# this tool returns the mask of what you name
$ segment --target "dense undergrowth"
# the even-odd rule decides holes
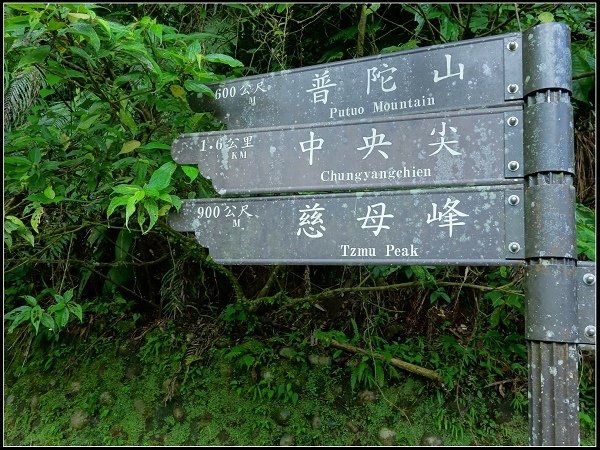
[[[570,25],[572,38],[577,208],[577,248],[579,260],[595,260],[595,4],[483,4],[479,5],[341,4],[8,4],[4,6],[4,207],[5,445],[276,444],[288,433],[297,445],[375,444],[383,427],[394,432],[397,444],[417,445],[425,432],[438,433],[446,444],[526,445],[527,379],[523,312],[522,267],[322,266],[223,266],[215,263],[192,235],[175,232],[164,221],[187,198],[213,197],[215,192],[196,166],[176,166],[168,152],[173,139],[184,133],[220,129],[211,113],[192,113],[186,97],[208,91],[207,82],[527,29],[543,21],[556,20]],[[583,436],[592,444],[595,427],[595,374],[593,364],[583,359],[580,371],[580,418]],[[425,370],[419,374],[398,367],[396,359]],[[274,419],[281,407],[289,408],[289,419]]]
[[[165,321],[142,334],[133,333],[128,340],[120,341],[104,336],[94,336],[75,345],[60,345],[49,353],[32,355],[26,368],[7,373],[5,378],[4,445],[276,445],[283,443],[301,445],[421,445],[423,438],[438,439],[445,445],[497,445],[520,446],[528,444],[527,415],[510,394],[497,390],[499,385],[486,387],[474,394],[468,391],[458,396],[425,379],[402,372],[378,386],[361,377],[355,385],[352,381],[360,366],[360,361],[300,337],[294,333],[282,335],[275,341],[246,340],[236,345],[222,340],[203,363],[189,355],[197,335],[179,328],[170,321]],[[595,445],[594,427],[583,426],[582,445]]]

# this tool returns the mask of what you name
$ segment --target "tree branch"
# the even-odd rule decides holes
[[[432,370],[406,362],[396,358],[387,358],[381,354],[370,351],[331,339],[328,343],[334,347],[350,352],[367,355],[379,360],[388,362],[390,364],[401,369],[417,374],[433,380],[442,384],[443,380],[442,377],[436,372]]]

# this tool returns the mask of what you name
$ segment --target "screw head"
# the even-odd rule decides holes
[[[515,51],[518,47],[518,43],[515,41],[509,41],[507,45],[508,50],[513,51]]]
[[[594,284],[596,279],[594,274],[590,273],[586,273],[583,277],[583,281],[586,285],[590,285]]]
[[[513,94],[517,92],[519,88],[517,84],[512,84],[508,85],[507,89],[509,93]]]
[[[520,249],[520,245],[516,242],[512,242],[509,244],[509,248],[510,252],[515,253],[517,253]]]
[[[517,195],[511,195],[510,197],[509,195],[508,201],[510,205],[516,205],[519,203],[520,199]]]
[[[587,337],[591,338],[595,337],[595,326],[590,326],[586,326],[584,332]]]
[[[508,164],[508,169],[511,171],[515,171],[519,169],[519,163],[516,161],[510,161]]]
[[[518,123],[519,122],[517,117],[512,116],[508,118],[507,122],[509,126],[513,127],[517,125]]]

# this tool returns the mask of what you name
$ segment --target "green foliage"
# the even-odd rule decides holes
[[[385,382],[384,367],[383,363],[378,360],[374,360],[367,356],[362,356],[357,363],[356,367],[351,370],[350,383],[352,391],[355,391],[357,387],[374,388],[384,386]]]
[[[576,207],[576,220],[577,242],[577,253],[579,258],[584,257],[591,261],[595,261],[596,238],[595,225],[595,211],[577,202]]]
[[[172,207],[179,208],[179,198],[168,193],[176,166],[162,150],[168,150],[173,137],[193,124],[182,85],[192,92],[209,92],[204,83],[220,79],[210,69],[210,64],[243,65],[238,61],[224,54],[203,54],[198,38],[178,34],[174,28],[163,25],[148,16],[127,26],[101,17],[92,9],[82,5],[27,5],[16,10],[8,6],[9,63],[14,63],[17,71],[34,66],[44,74],[48,88],[36,107],[37,115],[30,116],[28,126],[16,128],[9,138],[7,147],[10,152],[11,178],[28,183],[33,209],[38,205],[88,197],[92,190],[112,189],[118,195],[109,204],[103,203],[109,217],[118,206],[125,206],[125,226],[137,208],[137,223],[145,234]],[[62,166],[69,167],[69,178],[79,178],[85,185],[74,185],[43,170],[52,171]],[[33,160],[18,155],[34,141],[40,146]],[[100,171],[81,171],[81,164],[94,163]],[[54,164],[44,169],[42,158]],[[30,40],[33,29],[37,37],[35,43]],[[148,216],[150,225],[144,230],[143,226]],[[72,85],[75,92],[69,93],[65,88]],[[25,33],[34,18],[35,26]],[[39,40],[51,43],[40,46]],[[36,140],[39,134],[45,141]],[[107,177],[112,171],[117,176]]]
[[[19,236],[33,246],[34,246],[34,238],[31,232],[20,219],[11,215],[7,215],[9,216],[5,216],[4,225],[4,241],[8,249],[10,250],[12,246],[13,241],[11,235],[15,230],[18,236]]]
[[[210,45],[204,45],[204,40],[220,40],[220,36],[200,33],[181,34],[175,28],[147,15],[121,15],[119,9],[87,4],[7,4],[5,8],[4,113],[5,138],[4,143],[5,191],[4,240],[8,253],[9,292],[29,277],[34,266],[33,288],[39,291],[59,280],[69,283],[78,297],[104,297],[101,302],[92,302],[97,313],[115,313],[122,295],[115,295],[115,289],[131,294],[134,282],[141,274],[135,271],[134,249],[149,252],[139,242],[142,236],[149,235],[169,212],[181,208],[180,195],[211,197],[214,191],[197,167],[183,166],[178,170],[169,153],[171,142],[182,133],[220,128],[210,113],[191,113],[186,95],[211,92],[205,84],[224,78],[223,71],[244,66],[241,62]],[[19,297],[8,295],[7,308],[18,306]],[[113,301],[114,307],[99,307]]]
[[[221,314],[222,320],[226,323],[228,328],[231,329],[241,326],[246,328],[248,334],[252,333],[257,325],[257,319],[255,315],[251,313],[249,313],[243,305],[239,303],[229,303],[223,310]]]
[[[143,208],[139,207],[137,221],[144,234],[148,232],[153,227],[160,216],[165,215],[168,210],[174,205],[178,211],[181,205],[181,200],[176,196],[168,193],[172,188],[170,185],[171,177],[178,166],[173,162],[167,162],[154,171],[148,183],[141,187],[137,185],[119,185],[112,188],[114,192],[121,195],[112,198],[107,210],[107,218],[111,215],[118,206],[126,206],[125,225],[127,228],[129,219],[136,209],[138,202]],[[148,227],[144,232],[143,225],[146,220],[146,212],[149,217],[149,223]],[[164,202],[166,205],[159,207],[158,201]]]
[[[175,325],[172,321],[168,321],[163,327],[158,327],[152,330],[146,335],[143,343],[138,352],[139,358],[142,363],[154,365],[157,373],[164,377],[175,378],[181,369],[182,363],[185,359],[188,345],[184,337],[175,333]],[[170,396],[168,392],[166,398],[169,400]]]
[[[63,295],[54,292],[53,289],[46,289],[38,296],[43,300],[49,293],[55,302],[46,308],[41,304],[39,299],[30,295],[21,296],[28,304],[15,308],[4,315],[4,319],[10,323],[7,333],[12,333],[20,324],[28,324],[34,329],[36,336],[40,330],[40,325],[42,325],[44,330],[54,335],[58,335],[61,330],[65,328],[70,318],[77,317],[81,323],[83,320],[83,311],[81,305],[73,301],[73,289],[66,290]]]

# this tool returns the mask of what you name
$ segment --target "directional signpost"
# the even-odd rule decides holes
[[[209,249],[214,260],[228,264],[412,264],[456,264],[459,260],[462,265],[495,265],[514,264],[524,257],[523,190],[521,186],[498,186],[490,187],[456,188],[423,191],[411,190],[386,192],[227,199],[201,200],[185,202],[181,214],[170,223],[177,230],[194,230],[200,243]]]
[[[228,264],[308,264],[525,265],[526,335],[528,349],[530,441],[531,445],[577,445],[579,441],[577,345],[595,346],[595,264],[576,261],[574,169],[569,28],[556,23],[538,25],[524,34],[515,33],[232,80],[213,85],[214,98],[195,96],[189,102],[194,111],[213,111],[229,128],[223,131],[182,135],[172,144],[172,159],[182,164],[197,164],[205,177],[211,179],[221,199],[184,200],[181,212],[170,217],[170,224],[179,231],[191,231],[217,262]],[[295,193],[300,195],[229,198],[238,194]]]
[[[226,81],[210,86],[215,92],[215,100],[200,94],[190,100],[191,109],[199,112],[214,111],[217,117],[231,129],[319,123],[362,118],[370,119],[472,108],[483,108],[522,100],[522,40],[520,32],[504,35],[369,57]]]
[[[174,160],[182,164],[197,164],[204,176],[212,180],[213,186],[222,195],[248,193],[352,190],[359,189],[501,183],[523,177],[523,126],[522,107],[502,107],[467,113],[462,111],[440,115],[429,114],[391,119],[368,120],[309,125],[186,134],[173,142],[172,153]]]

